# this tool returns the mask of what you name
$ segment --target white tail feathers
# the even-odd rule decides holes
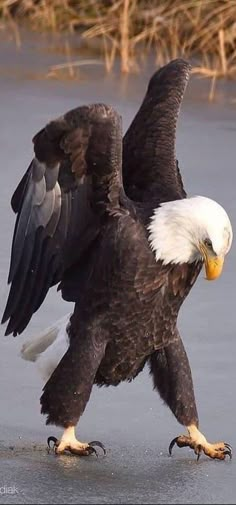
[[[70,322],[70,318],[71,314],[68,314],[45,330],[39,335],[35,337],[31,337],[28,341],[23,344],[21,351],[21,357],[26,360],[36,362],[40,374],[44,380],[48,380],[66,352],[69,345],[69,339],[67,329]]]

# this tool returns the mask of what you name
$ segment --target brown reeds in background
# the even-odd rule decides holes
[[[20,30],[21,22],[28,22],[32,30],[49,30],[55,32],[79,30],[83,38],[87,40],[97,39],[104,57],[107,71],[111,70],[116,57],[120,56],[120,67],[122,72],[131,72],[140,68],[142,57],[153,50],[158,64],[163,64],[172,58],[181,56],[193,59],[196,63],[194,71],[205,76],[212,78],[212,94],[215,81],[218,77],[236,77],[236,0],[102,0],[0,0],[0,15],[3,25],[8,23],[15,34],[16,42],[20,45]]]

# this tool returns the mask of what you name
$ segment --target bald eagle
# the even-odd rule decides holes
[[[209,457],[224,460],[227,454],[231,456],[231,447],[223,442],[210,444],[200,431],[190,366],[176,323],[179,310],[204,265],[207,279],[216,279],[221,273],[225,256],[231,247],[232,229],[227,212],[215,201],[201,196],[187,197],[183,185],[175,154],[175,138],[177,118],[190,72],[190,63],[178,58],[158,70],[150,80],[143,103],[122,141],[122,126],[120,117],[113,107],[103,104],[96,104],[78,107],[46,125],[33,139],[35,156],[12,197],[11,204],[17,216],[13,237],[9,275],[10,290],[2,322],[8,321],[6,334],[19,335],[28,324],[33,314],[41,305],[50,287],[57,284],[63,298],[74,303],[74,314],[62,321],[60,357],[56,356],[57,329],[53,328],[40,343],[26,345],[22,354],[34,355],[48,347],[55,358],[41,396],[41,412],[47,416],[46,423],[64,427],[62,438],[49,437],[49,444],[53,439],[56,455],[68,451],[80,455],[92,454],[99,442],[80,442],[75,435],[75,428],[89,400],[93,385],[117,385],[122,381],[131,381],[143,370],[145,363],[149,365],[155,388],[181,424],[187,428],[187,434],[176,437],[170,444],[170,453],[175,442],[179,447],[189,446],[199,456],[202,451]]]

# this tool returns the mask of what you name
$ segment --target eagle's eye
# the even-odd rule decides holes
[[[204,243],[207,248],[212,249],[212,242],[209,238],[205,238],[207,239],[204,239]]]

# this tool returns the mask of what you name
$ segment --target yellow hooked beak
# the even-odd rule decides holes
[[[210,251],[208,250],[204,244],[200,244],[200,250],[203,256],[205,265],[206,279],[209,280],[214,280],[218,278],[221,275],[223,267],[224,261],[224,257],[215,255]]]

